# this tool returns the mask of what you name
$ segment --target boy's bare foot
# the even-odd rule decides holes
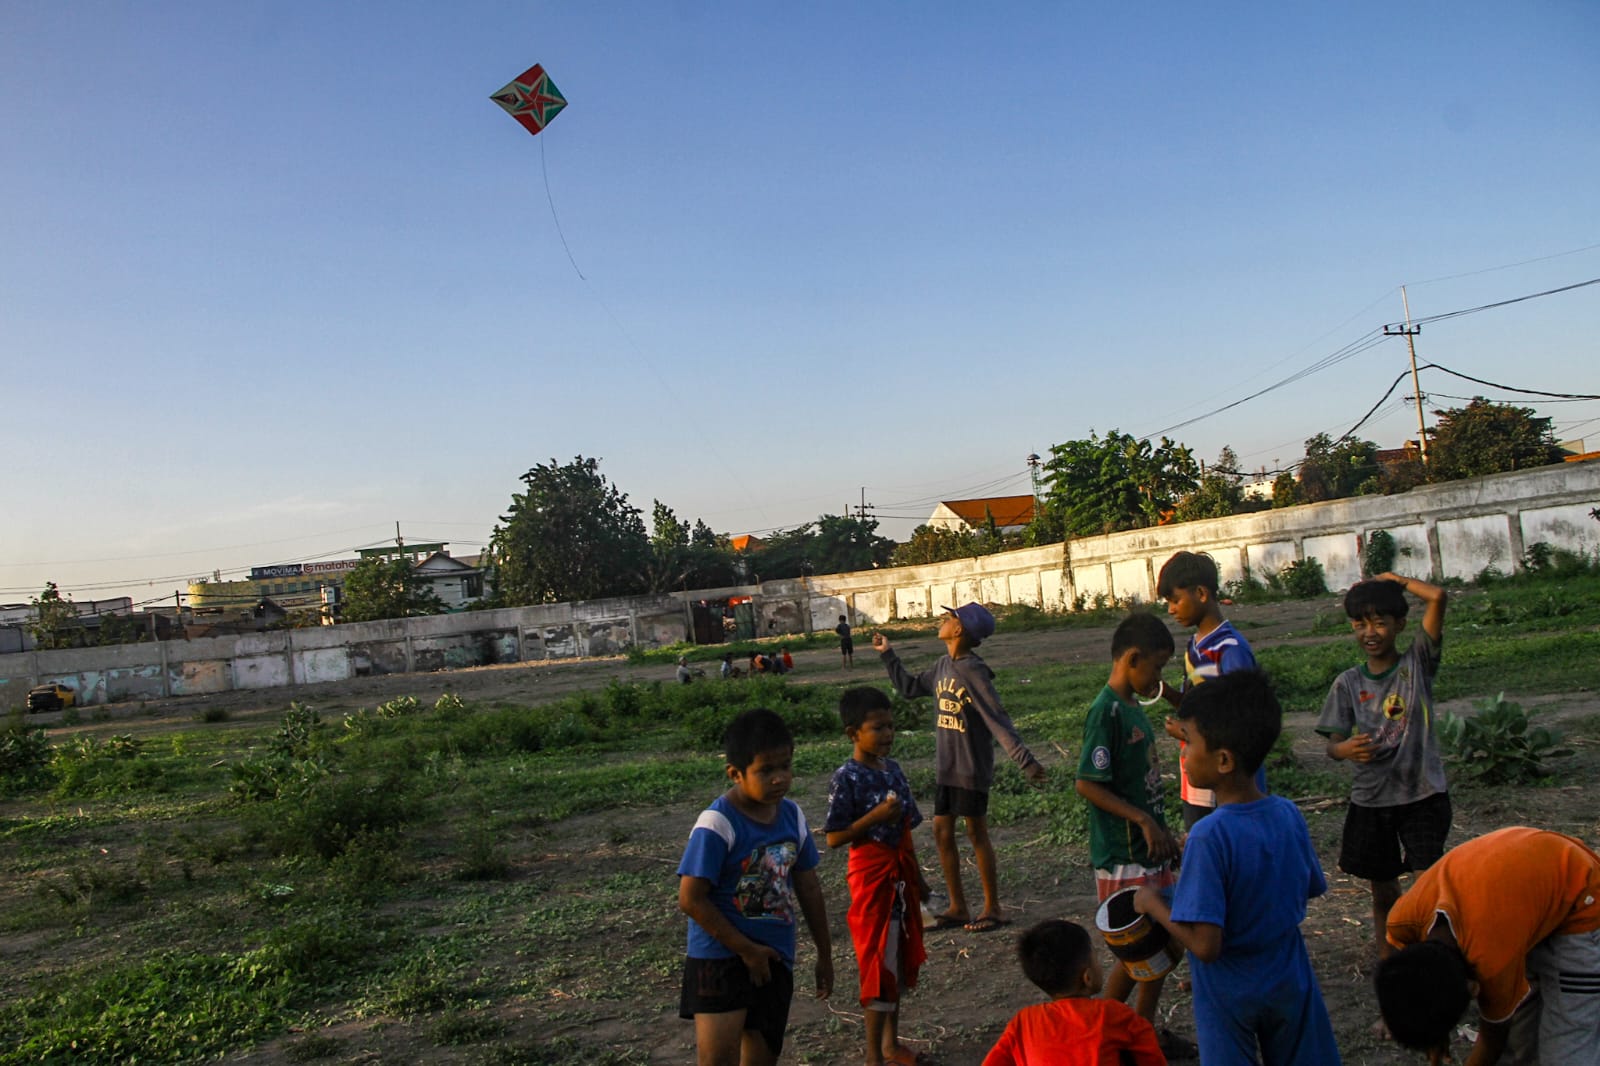
[[[932,929],[939,930],[967,926],[971,919],[966,915],[951,913],[946,912],[936,915],[929,924]]]
[[[885,1056],[884,1063],[888,1066],[916,1066],[919,1061],[918,1053],[902,1044],[897,1044],[893,1053]]]
[[[1384,1021],[1381,1018],[1370,1025],[1369,1034],[1375,1039],[1383,1041],[1389,1041],[1393,1039]]]

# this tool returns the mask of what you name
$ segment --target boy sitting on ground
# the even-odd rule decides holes
[[[1017,1013],[983,1061],[983,1066],[1146,1066],[1165,1066],[1152,1024],[1119,1001],[1096,997],[1102,986],[1101,970],[1091,937],[1081,926],[1062,920],[1047,920],[1027,930],[1018,940],[1018,955],[1025,975],[1052,1001],[1027,1007]]]

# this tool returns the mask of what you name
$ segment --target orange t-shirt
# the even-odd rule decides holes
[[[1079,997],[1053,1001],[1024,1008],[1016,1014],[983,1061],[983,1066],[1119,1066],[1122,1052],[1128,1052],[1135,1066],[1164,1066],[1166,1060],[1160,1050],[1153,1026],[1123,1003],[1107,999]]]
[[[1446,918],[1480,988],[1479,1005],[1484,1021],[1504,1022],[1529,994],[1525,959],[1531,948],[1549,936],[1589,932],[1600,927],[1600,856],[1579,841],[1561,834],[1524,827],[1500,829],[1457,846],[1425,872],[1391,909],[1386,929],[1389,942],[1399,948],[1425,940],[1440,914]]]

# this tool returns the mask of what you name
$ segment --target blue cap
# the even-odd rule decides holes
[[[958,608],[944,607],[945,611],[954,615],[960,623],[969,646],[976,647],[981,641],[995,633],[996,621],[993,615],[986,607],[976,602],[970,602]]]

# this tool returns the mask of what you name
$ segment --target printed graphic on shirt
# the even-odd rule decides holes
[[[936,728],[966,732],[963,709],[968,697],[964,686],[955,677],[944,677],[937,680],[935,695],[938,699],[939,713]]]
[[[797,858],[798,846],[794,841],[783,841],[755,849],[741,864],[741,873],[734,895],[734,904],[742,916],[749,919],[793,923],[796,910],[789,874]]]

